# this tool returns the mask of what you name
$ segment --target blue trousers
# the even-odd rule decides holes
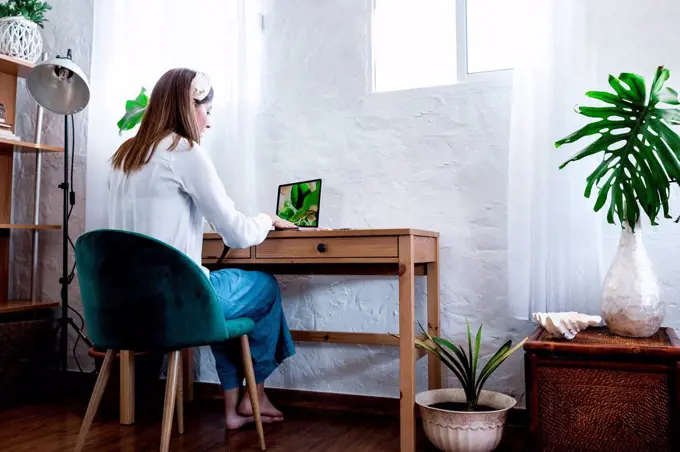
[[[236,269],[224,269],[210,273],[210,280],[220,301],[225,319],[244,317],[252,319],[255,323],[254,330],[248,335],[253,361],[255,377],[258,384],[262,382],[287,358],[295,353],[294,345],[282,308],[280,289],[277,281],[273,276],[261,272]],[[239,340],[234,340],[211,347],[216,362],[217,374],[224,390],[239,388],[244,377]]]

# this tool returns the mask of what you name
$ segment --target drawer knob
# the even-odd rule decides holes
[[[328,248],[327,244],[321,243],[317,245],[317,248],[318,252],[322,253],[326,252]]]

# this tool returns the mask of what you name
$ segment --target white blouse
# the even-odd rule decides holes
[[[205,149],[196,143],[191,149],[188,140],[182,139],[174,150],[168,151],[173,139],[172,134],[160,142],[149,162],[139,170],[127,175],[120,170],[112,169],[109,176],[108,207],[109,228],[144,234],[162,241],[180,250],[201,266],[204,217],[223,238],[225,243],[232,248],[244,248],[261,243],[272,228],[271,218],[265,214],[249,217],[238,211],[233,201],[229,198]]]

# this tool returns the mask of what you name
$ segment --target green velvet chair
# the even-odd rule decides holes
[[[76,444],[76,452],[82,450],[109,376],[113,359],[117,351],[144,351],[169,353],[169,359],[162,426],[161,452],[168,451],[175,404],[177,408],[179,433],[183,433],[182,369],[180,349],[214,344],[240,337],[248,391],[251,397],[261,448],[265,451],[265,445],[251,356],[247,335],[255,326],[249,318],[225,320],[215,293],[204,271],[182,252],[162,242],[140,234],[114,230],[96,230],[83,234],[76,242],[75,251],[81,294],[88,333],[96,348],[107,350]]]

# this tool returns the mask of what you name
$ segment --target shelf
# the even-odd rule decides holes
[[[5,151],[5,152],[12,148],[12,150],[16,150],[26,152],[33,152],[37,151],[46,152],[63,152],[63,148],[42,144],[38,144],[29,142],[17,141],[8,139],[0,138],[0,152]]]
[[[0,54],[0,72],[24,78],[27,77],[35,65],[27,61],[15,58]]]
[[[49,301],[44,301],[36,300],[38,301],[24,300],[11,300],[7,301],[0,301],[0,313],[6,313],[27,311],[45,309],[61,306],[59,302]]]
[[[57,230],[61,229],[61,225],[48,225],[40,224],[36,225],[32,224],[0,224],[0,230],[7,229],[35,230]]]

